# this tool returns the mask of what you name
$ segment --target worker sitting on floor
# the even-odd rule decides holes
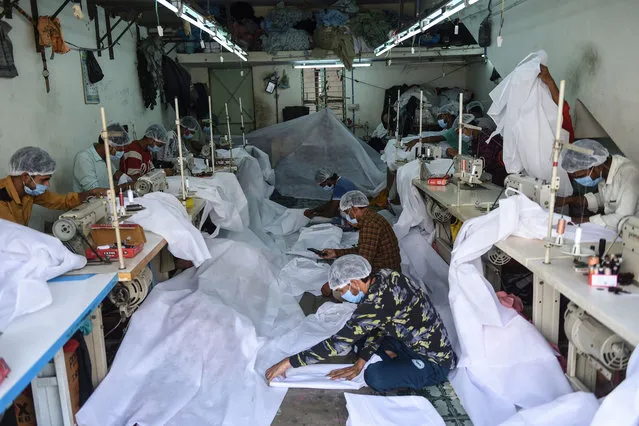
[[[585,139],[574,142],[576,146],[592,150],[593,154],[589,155],[571,150],[563,151],[562,166],[568,173],[570,178],[580,185],[591,188],[596,186],[599,192],[562,198],[557,196],[557,205],[575,205],[597,214],[588,218],[584,218],[583,222],[590,222],[616,230],[619,223],[626,216],[639,216],[639,169],[635,163],[625,157],[618,155],[610,156],[608,150],[595,140]],[[581,222],[581,218],[576,217],[572,221]]]
[[[118,122],[107,126],[109,150],[107,154],[101,135],[98,138],[98,142],[86,149],[78,153],[75,158],[74,167],[74,176],[73,187],[74,191],[87,191],[96,188],[108,188],[109,182],[106,160],[106,155],[110,155],[114,182],[117,185],[121,179],[128,180],[121,171],[118,170],[121,158],[124,154],[125,147],[131,143],[130,137],[123,127]]]
[[[28,227],[32,209],[34,203],[50,209],[61,210],[69,210],[77,206],[90,196],[100,196],[106,194],[106,189],[100,188],[94,188],[89,191],[80,193],[69,193],[65,195],[56,194],[49,191],[50,180],[56,168],[56,162],[47,152],[40,148],[34,147],[24,147],[15,152],[9,160],[9,175],[0,181],[0,218],[17,223]]]
[[[168,134],[162,125],[155,124],[146,129],[143,139],[133,141],[126,147],[125,152],[120,162],[120,171],[128,175],[131,179],[136,180],[150,171],[154,169],[151,153],[156,153],[162,150],[168,140]]]
[[[386,269],[401,271],[401,261],[399,245],[392,227],[387,220],[369,208],[369,202],[365,194],[360,191],[350,191],[344,195],[340,201],[340,210],[345,213],[347,220],[352,224],[359,228],[359,238],[357,247],[344,249],[329,249],[323,250],[325,259],[333,259],[350,254],[358,254],[366,259],[372,265],[373,270]],[[328,298],[332,293],[327,282],[322,288],[322,294]]]
[[[331,200],[324,204],[313,209],[309,209],[305,210],[304,215],[309,218],[319,216],[329,218],[339,217],[339,204],[343,195],[350,191],[357,190],[356,186],[353,182],[346,178],[339,176],[329,168],[324,167],[318,170],[315,175],[315,181],[321,186],[324,191],[332,191]]]
[[[351,380],[360,374],[366,363],[375,353],[383,359],[366,367],[364,374],[365,383],[377,392],[386,392],[400,388],[422,389],[445,381],[450,370],[455,367],[457,359],[442,321],[425,291],[399,272],[385,269],[372,273],[372,267],[365,258],[355,255],[348,255],[336,260],[332,266],[329,275],[330,287],[341,293],[343,298],[359,304],[343,328],[334,335],[309,349],[285,359],[266,370],[266,378],[269,383],[276,377],[283,376],[290,367],[299,367],[318,362],[342,353],[354,345],[358,358],[353,366],[331,371],[328,375],[333,380],[343,379]]]

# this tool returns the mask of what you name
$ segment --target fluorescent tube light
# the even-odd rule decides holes
[[[343,63],[301,63],[299,64],[295,64],[294,67],[296,69],[312,69],[333,68],[343,68],[345,67]],[[356,68],[357,67],[369,67],[373,64],[370,62],[357,62],[352,64],[352,67]]]

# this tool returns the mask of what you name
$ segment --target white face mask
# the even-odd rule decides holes
[[[321,187],[322,189],[323,190],[328,192],[332,192],[333,191],[333,187],[329,185],[325,185]]]

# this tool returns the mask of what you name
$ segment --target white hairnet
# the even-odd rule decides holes
[[[482,103],[478,101],[470,101],[466,106],[466,111],[469,112],[474,108],[479,108],[482,112],[483,114],[484,110]]]
[[[354,190],[348,192],[344,194],[340,200],[340,211],[346,211],[353,207],[365,207],[369,206],[369,202],[367,196],[362,192],[358,190]]]
[[[457,102],[453,102],[440,106],[437,110],[437,114],[450,114],[456,117],[459,113],[459,103]]]
[[[465,124],[469,124],[475,120],[475,116],[472,114],[463,114],[462,117],[462,123]],[[459,117],[457,117],[454,122],[452,127],[453,129],[457,129],[459,125]]]
[[[316,183],[320,184],[321,183],[332,177],[335,173],[333,170],[327,167],[323,167],[316,171],[315,178]]]
[[[180,121],[181,126],[191,131],[192,132],[196,132],[200,130],[200,128],[199,124],[195,118],[191,116],[184,116]]]
[[[116,147],[120,147],[128,145],[132,142],[128,134],[122,125],[118,123],[112,123],[107,126],[107,130],[108,142],[110,146]],[[99,140],[102,140],[101,135]]]
[[[14,176],[18,176],[25,172],[31,175],[52,175],[56,169],[56,161],[44,150],[37,147],[28,146],[19,149],[11,156],[9,163],[9,175]]]
[[[155,141],[166,144],[169,138],[167,130],[163,126],[159,124],[153,124],[146,129],[144,136],[152,139]]]
[[[351,282],[349,280],[366,278],[371,274],[372,268],[369,262],[363,257],[358,255],[350,254],[341,257],[334,261],[329,272],[329,287],[333,290],[343,287]]]
[[[574,145],[580,147],[592,150],[593,152],[590,156],[573,150],[565,149],[562,152],[562,157],[561,166],[569,173],[573,173],[582,170],[586,170],[604,163],[607,159],[609,155],[609,151],[598,142],[590,139],[583,139],[574,142]]]

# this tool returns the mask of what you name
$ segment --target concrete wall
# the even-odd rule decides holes
[[[143,108],[136,68],[135,44],[136,37],[135,26],[123,37],[115,48],[115,60],[109,60],[107,51],[98,60],[105,76],[99,85],[101,103],[97,105],[85,105],[79,53],[73,50],[64,55],[56,55],[54,60],[47,60],[50,77],[51,92],[47,94],[43,77],[41,56],[35,50],[32,26],[15,11],[13,19],[7,21],[13,28],[9,35],[13,43],[15,62],[19,76],[12,79],[0,79],[0,149],[2,153],[0,164],[0,176],[7,175],[8,161],[15,150],[22,146],[35,145],[46,149],[57,162],[57,172],[52,180],[52,190],[63,193],[72,190],[72,169],[75,154],[96,141],[100,130],[100,106],[105,107],[108,122],[119,121],[134,126],[139,138],[148,125],[162,120],[161,110],[157,107],[152,111]],[[79,21],[74,18],[69,4],[60,15],[65,39],[79,46],[95,47],[94,25],[86,16],[84,21]],[[35,207],[31,225],[37,229],[42,229],[43,218],[53,219],[58,213]],[[38,5],[40,15],[51,15],[61,3],[39,0]],[[30,13],[30,1],[22,0],[19,5]],[[100,28],[106,28],[103,21]],[[47,58],[51,52],[47,48]]]
[[[505,0],[505,21],[502,34],[504,39],[503,46],[499,49],[495,42],[499,25],[499,15],[493,16],[493,45],[488,48],[488,56],[502,76],[506,76],[528,53],[542,48],[548,53],[550,72],[558,83],[562,78],[567,80],[567,100],[573,105],[579,98],[623,151],[635,161],[639,161],[639,146],[636,135],[636,112],[639,108],[639,81],[636,77],[639,66],[639,58],[634,47],[639,44],[639,33],[636,29],[636,22],[639,15],[639,2],[635,0],[616,0],[610,1],[586,0]],[[487,0],[482,0],[466,10],[461,17],[473,34],[477,34],[479,24],[486,15]],[[481,83],[478,77],[471,81],[476,91],[482,92],[480,84],[490,85],[487,79]],[[493,1],[493,12],[499,12],[499,5]],[[483,71],[488,76],[492,68]]]

